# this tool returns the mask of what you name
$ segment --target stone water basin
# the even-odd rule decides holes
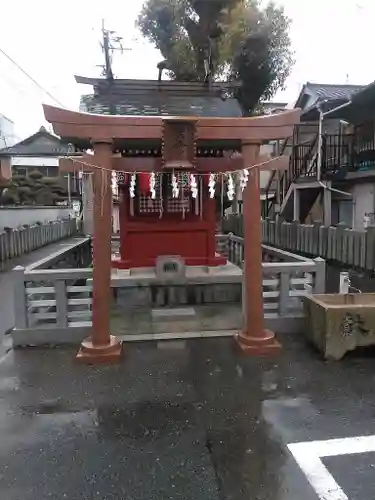
[[[307,337],[323,354],[326,359],[341,359],[346,353],[360,347],[375,345],[375,293],[367,293],[365,294],[333,294],[309,295],[303,298],[306,321]]]

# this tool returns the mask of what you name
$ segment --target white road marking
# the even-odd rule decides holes
[[[340,487],[322,462],[320,458],[372,452],[375,452],[375,435],[365,436],[349,438],[334,439],[323,441],[319,441],[296,443],[292,443],[287,446],[311,485],[316,492],[320,500],[349,500],[348,497]]]

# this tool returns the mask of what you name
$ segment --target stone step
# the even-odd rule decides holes
[[[152,309],[151,312],[152,320],[155,321],[161,320],[162,321],[180,319],[187,317],[187,318],[191,318],[196,316],[196,312],[194,308],[175,308],[164,308]]]

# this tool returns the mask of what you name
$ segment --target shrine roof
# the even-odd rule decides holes
[[[76,74],[75,78],[77,83],[90,85],[97,89],[103,90],[110,88],[120,91],[121,90],[131,91],[154,90],[163,90],[187,92],[214,92],[226,90],[231,90],[240,87],[240,83],[236,82],[223,82],[217,81],[213,82],[209,85],[208,83],[195,81],[191,82],[184,82],[172,80],[154,80],[132,79],[119,79],[93,78],[78,76]]]
[[[111,114],[133,116],[182,116],[219,117],[226,118],[243,116],[238,100],[227,94],[234,85],[221,82],[215,82],[210,86],[204,83],[196,82],[155,81],[151,80],[120,80],[93,79],[81,77],[76,77],[77,82],[92,85],[94,89],[94,94],[81,96],[81,111],[97,114]]]

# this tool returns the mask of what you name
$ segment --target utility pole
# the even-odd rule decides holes
[[[105,29],[104,19],[102,19],[102,49],[104,54],[105,60],[105,64],[103,68],[103,74],[107,79],[111,80],[113,79],[112,64],[110,50],[110,33],[109,31]]]
[[[104,56],[104,65],[101,65],[102,69],[102,76],[109,80],[113,80],[114,77],[112,67],[112,56],[114,51],[119,50],[123,54],[124,51],[130,51],[132,48],[124,48],[122,44],[123,37],[117,36],[115,31],[112,31],[105,28],[105,23],[103,18],[102,23],[102,40],[101,45]]]

